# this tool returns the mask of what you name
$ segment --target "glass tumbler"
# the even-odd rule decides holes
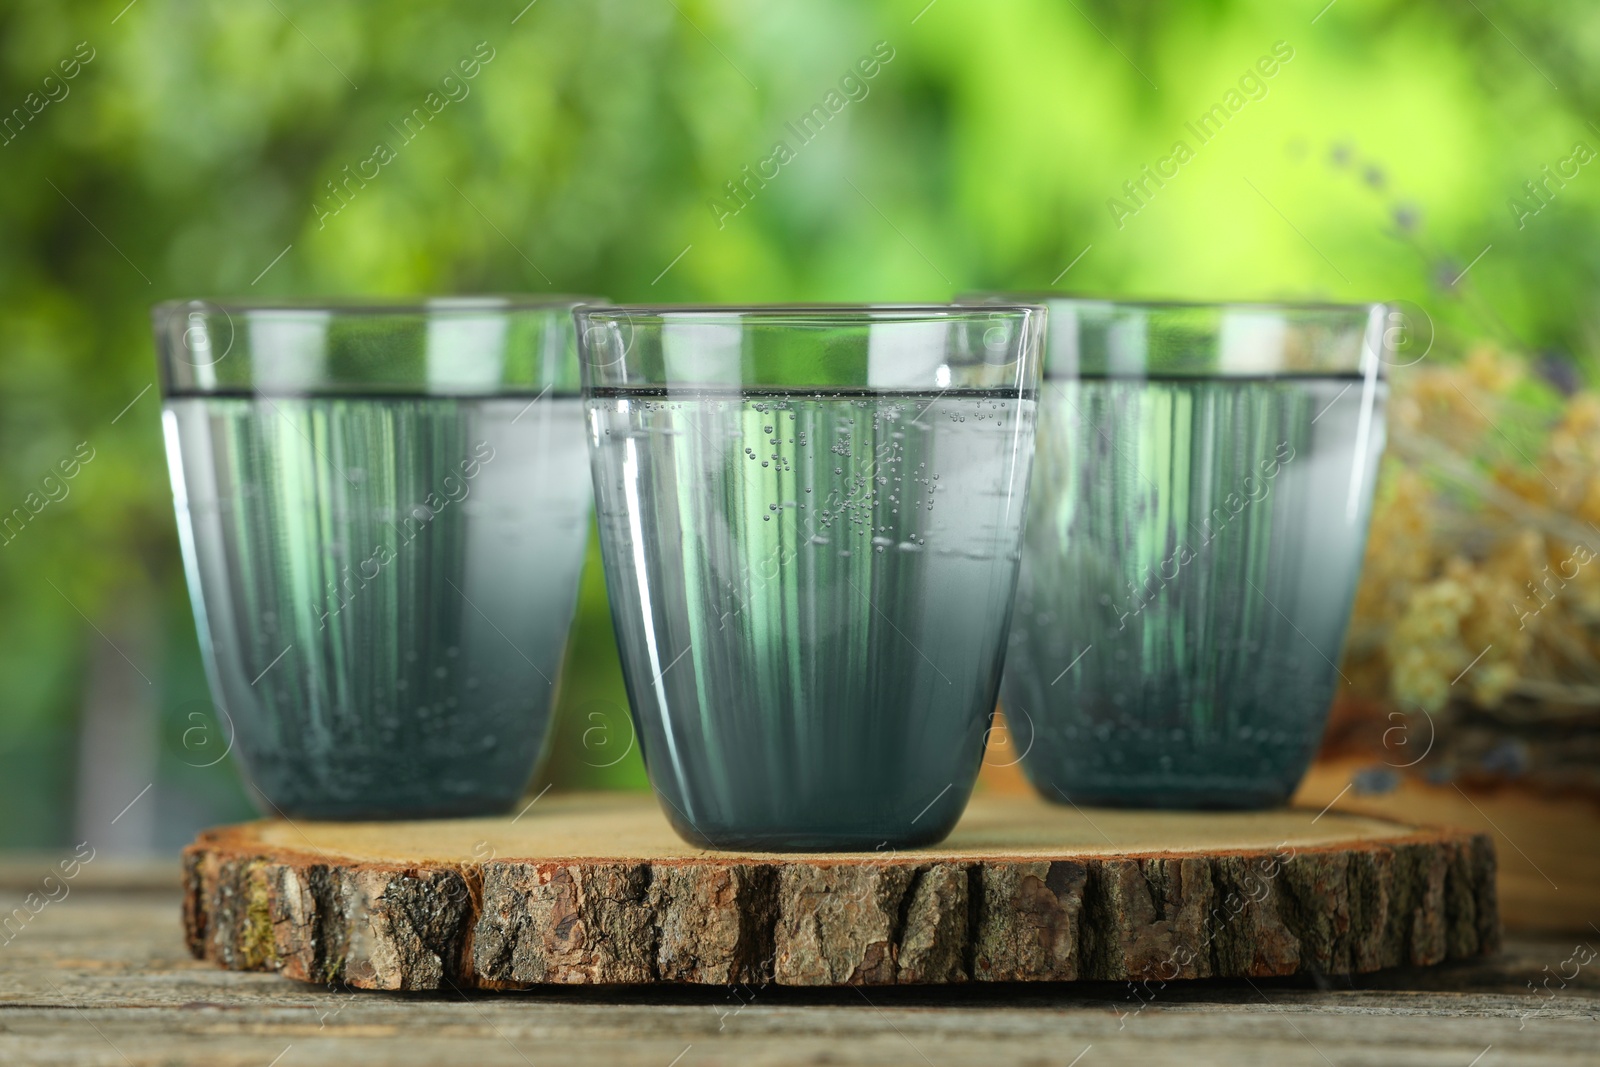
[[[590,505],[572,299],[484,298],[435,299],[408,305],[172,302],[154,308],[154,325],[163,376],[166,444],[188,583],[214,703],[259,804],[267,814],[334,819],[460,816],[505,811],[526,787],[544,742],[584,554]]]
[[[704,847],[777,851],[908,847],[941,840],[961,815],[979,769],[1003,662],[1019,560],[1044,312],[1038,307],[935,307],[595,308],[578,311],[596,498],[607,584],[633,716],[652,784],[671,823],[686,840]]]
[[[1060,801],[1128,807],[1254,808],[1281,804],[1292,794],[1316,750],[1339,676],[1338,661],[1363,558],[1376,467],[1384,443],[1386,310],[1384,306],[1189,305],[1053,299],[1024,560],[1002,698],[1025,771],[1042,794]]]

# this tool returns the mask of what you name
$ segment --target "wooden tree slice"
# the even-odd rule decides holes
[[[949,840],[934,848],[859,854],[710,853],[680,841],[647,795],[595,794],[545,797],[514,818],[359,824],[264,821],[206,831],[185,851],[185,926],[191,951],[233,970],[276,970],[295,979],[376,989],[517,988],[556,983],[653,983],[828,985],[1008,981],[1134,980],[1358,972],[1486,954],[1499,946],[1494,849],[1487,835],[1425,829],[1359,816],[1294,809],[1244,813],[1077,810],[1028,797],[978,796]]]

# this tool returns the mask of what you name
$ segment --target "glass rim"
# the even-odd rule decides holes
[[[851,303],[817,302],[746,304],[583,304],[573,310],[580,319],[614,319],[652,318],[683,321],[773,320],[799,325],[810,319],[820,324],[846,324],[869,320],[888,322],[930,322],[979,317],[999,312],[1025,315],[1047,313],[1048,309],[1044,304],[1023,301],[982,305],[951,303]]]
[[[268,397],[301,398],[376,396],[462,399],[530,395],[541,387],[557,396],[579,395],[574,308],[580,305],[601,306],[602,297],[577,294],[475,293],[391,298],[371,295],[164,300],[150,307],[162,397]],[[526,333],[560,337],[573,351],[567,375],[540,344],[520,366],[494,360],[439,364],[411,349],[438,330],[480,331],[487,326],[495,336],[484,344],[501,344],[507,335]],[[394,345],[381,345],[347,368],[323,364],[323,353],[308,364],[269,345],[266,351],[252,351],[252,342],[235,343],[261,329],[318,330],[329,344],[340,331],[396,331]],[[225,373],[215,371],[237,348],[246,355],[234,356]]]
[[[924,370],[929,380],[913,387],[952,391],[995,389],[1030,394],[1036,389],[1048,308],[1038,304],[966,305],[946,303],[819,303],[591,305],[574,309],[585,393],[676,391],[735,390],[748,395],[766,391],[863,390],[872,393],[906,390]],[[629,360],[637,336],[667,338],[675,331],[728,330],[744,337],[734,365],[725,353],[707,367],[675,366],[665,355]],[[986,332],[981,345],[965,355],[946,353],[943,360],[945,379],[928,359],[966,330],[1002,330],[1005,336],[992,342]],[[918,358],[898,349],[874,371],[871,340],[887,332],[914,343]],[[822,344],[815,352],[786,349],[787,340],[827,339],[833,334],[855,338],[855,343],[836,346]],[[954,382],[958,366],[995,380]]]
[[[213,311],[244,314],[271,312],[367,316],[462,314],[573,309],[579,306],[605,306],[603,297],[580,294],[473,293],[432,296],[324,296],[303,298],[287,297],[197,297],[169,299],[151,305],[152,317],[158,324],[176,313]]]
[[[1344,302],[1245,300],[1203,301],[1107,297],[1076,293],[1034,294],[1030,295],[1061,314],[1050,320],[1050,331],[1073,330],[1074,319],[1085,317],[1101,326],[1117,323],[1131,316],[1144,316],[1152,329],[1172,327],[1191,315],[1215,316],[1224,328],[1230,316],[1272,318],[1293,332],[1326,327],[1361,331],[1360,343],[1334,357],[1306,366],[1289,365],[1280,359],[1241,365],[1225,361],[1215,365],[1189,366],[1139,359],[1135,365],[1087,370],[1080,364],[1065,371],[1047,357],[1041,376],[1045,380],[1109,377],[1143,378],[1170,377],[1200,380],[1334,376],[1385,379],[1391,366],[1392,342],[1382,323],[1402,305],[1395,301]],[[980,301],[985,299],[1008,300],[1031,298],[1018,293],[995,291],[960,294],[957,299]]]
[[[1053,293],[1048,291],[978,290],[959,294],[958,300],[993,297],[1007,301],[1002,306],[1015,306],[1012,301],[1037,302],[1046,306],[1060,302],[1103,305],[1119,308],[1156,310],[1219,310],[1299,312],[1345,312],[1366,315],[1376,309],[1389,306],[1394,301],[1377,299],[1351,302],[1302,300],[1283,301],[1248,299],[1188,300],[1160,298],[1140,298],[1079,293]]]

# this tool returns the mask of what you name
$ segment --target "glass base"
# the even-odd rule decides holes
[[[453,759],[423,760],[356,758],[348,756],[336,762],[337,774],[320,764],[298,775],[263,761],[247,762],[245,777],[253,801],[264,816],[327,821],[391,821],[495,816],[511,811],[525,793],[534,760],[522,757],[509,767],[487,767],[482,760]]]
[[[277,806],[258,800],[257,807],[268,817],[340,822],[391,821],[484,817],[506,814],[514,808],[519,796],[492,796],[461,798],[422,798],[410,803],[393,801],[365,802],[358,801],[325,803],[307,802]]]
[[[1130,788],[1125,785],[1095,784],[1076,785],[1069,790],[1054,785],[1035,783],[1037,789],[1046,799],[1058,804],[1106,808],[1193,810],[1256,810],[1286,806],[1295,788],[1279,786],[1257,787],[1201,784],[1189,785],[1168,784],[1160,788]]]
[[[716,840],[675,827],[684,841],[701,848],[718,851],[745,852],[800,853],[842,852],[876,854],[930,847],[949,835],[946,829],[933,834],[888,836],[872,835],[865,837],[844,835],[835,836],[777,831],[735,831],[726,836],[718,835]]]
[[[849,852],[880,854],[932,846],[947,837],[960,817],[960,809],[951,817],[918,820],[915,826],[847,828],[832,830],[826,828],[708,824],[693,825],[666,805],[662,807],[676,833],[687,842],[701,848],[719,851],[794,853],[811,852]]]
[[[1028,780],[1045,798],[1061,803],[1110,808],[1182,810],[1255,810],[1286,806],[1310,767],[1324,716],[1308,714],[1302,716],[1316,728],[1253,745],[1164,743],[1150,731],[1114,733],[1108,739],[1085,742],[1042,731],[1021,766]]]

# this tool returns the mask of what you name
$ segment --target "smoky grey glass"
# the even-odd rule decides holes
[[[964,808],[979,769],[998,685],[1014,594],[1033,429],[1043,310],[1024,306],[977,309],[938,305],[907,307],[597,308],[579,311],[597,511],[608,589],[634,720],[653,787],[676,831],[705,848],[774,850],[882,849],[930,843],[946,836]]]
[[[1384,306],[1187,305],[1049,298],[1050,323],[1025,552],[1002,700],[1029,778],[1046,796],[1074,803],[1149,807],[1250,808],[1281,804],[1294,791],[1317,747],[1340,676],[1337,666],[1362,562],[1377,463],[1383,446],[1389,312]]]
[[[154,308],[154,323],[165,395],[164,424],[181,546],[213,701],[262,810],[295,817],[369,819],[481,814],[507,810],[527,785],[543,746],[576,595],[591,508],[572,300],[474,296],[408,304],[172,302]]]

